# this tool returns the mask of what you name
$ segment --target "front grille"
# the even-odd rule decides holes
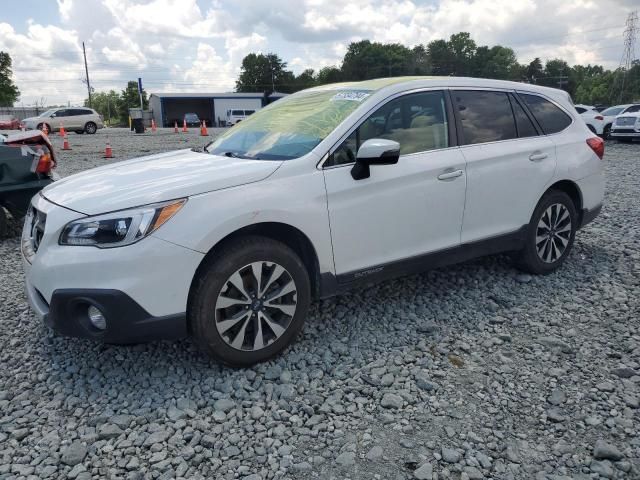
[[[618,118],[617,118],[615,123],[616,125],[625,126],[629,126],[634,125],[636,121],[636,117],[620,117]]]
[[[611,130],[612,134],[616,134],[625,133],[625,134],[630,133],[638,133],[640,132],[636,132],[634,129],[628,128],[616,128]]]
[[[44,234],[47,215],[31,206],[26,216],[22,237],[22,247],[23,253],[30,263],[38,250]]]

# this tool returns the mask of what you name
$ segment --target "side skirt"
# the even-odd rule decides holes
[[[321,297],[325,298],[342,293],[357,287],[407,275],[412,275],[432,269],[463,262],[484,256],[519,250],[524,246],[526,231],[529,225],[524,225],[515,232],[461,245],[456,247],[442,250],[364,269],[335,276],[326,273],[321,276]]]

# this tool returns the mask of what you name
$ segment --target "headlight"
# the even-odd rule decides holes
[[[132,244],[151,234],[178,212],[187,199],[181,199],[172,201],[144,206],[81,219],[70,222],[64,227],[59,240],[60,245],[87,246],[94,246],[100,248],[113,248]]]

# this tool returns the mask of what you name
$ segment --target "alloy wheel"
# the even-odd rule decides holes
[[[297,288],[292,276],[286,269],[277,263],[266,261],[258,261],[240,268],[227,279],[217,298],[215,308],[215,325],[219,334],[228,345],[238,350],[249,351],[261,350],[274,342],[285,333],[295,315],[297,304]]]
[[[540,219],[537,226],[535,243],[538,256],[544,263],[553,263],[559,260],[566,250],[570,240],[572,232],[572,227],[571,216],[566,206],[560,203],[554,203],[545,210]]]

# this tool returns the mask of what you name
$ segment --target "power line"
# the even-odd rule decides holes
[[[620,64],[620,69],[622,70],[620,91],[618,99],[622,102],[625,93],[625,84],[627,79],[627,75],[632,66],[632,64],[635,59],[635,49],[636,35],[639,29],[637,25],[638,19],[637,11],[633,11],[627,16],[626,27],[623,35],[624,39],[624,49]]]

